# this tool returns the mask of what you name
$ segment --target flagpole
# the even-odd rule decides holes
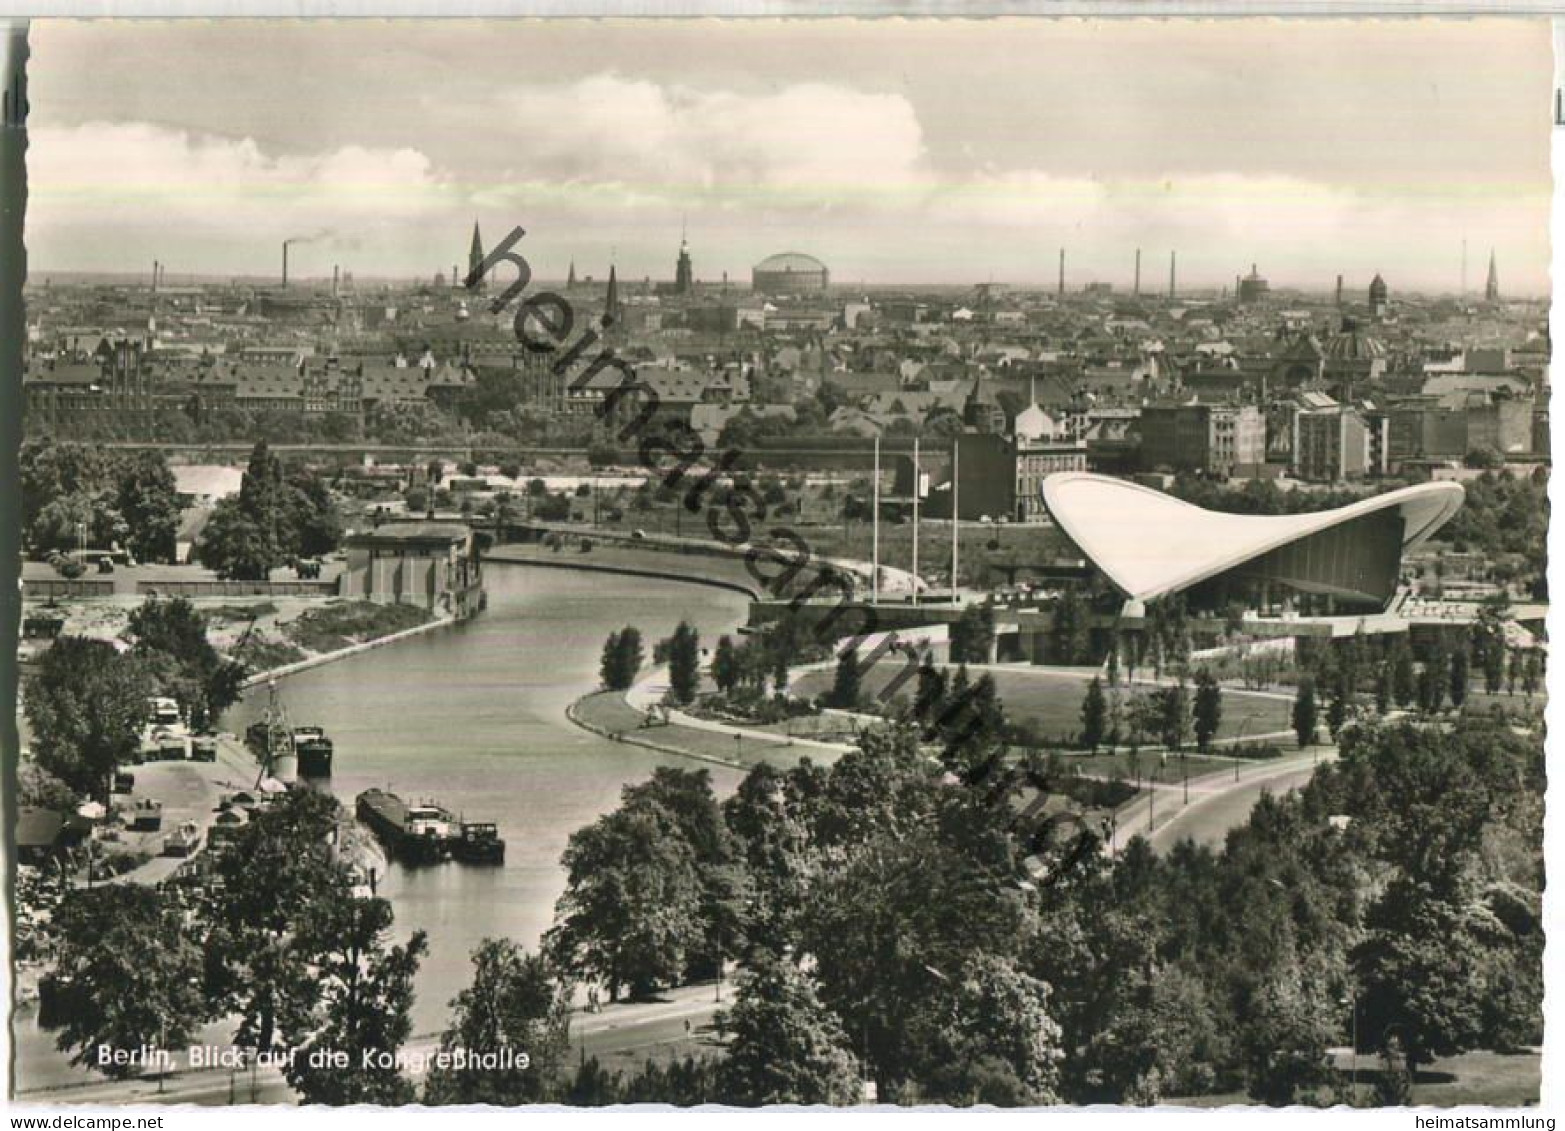
[[[952,455],[952,521],[951,544],[951,598],[953,606],[957,601],[959,504],[959,443],[953,436]]]
[[[879,549],[878,526],[880,506],[880,439],[878,435],[874,438],[874,464],[872,484],[872,558],[871,603],[878,604],[879,574]]]
[[[921,490],[921,475],[919,463],[919,440],[915,436],[913,451],[913,485],[912,518],[913,523],[911,559],[911,580],[912,600],[913,604],[918,604],[918,583],[919,497]]]

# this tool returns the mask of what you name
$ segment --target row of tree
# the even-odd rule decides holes
[[[272,570],[299,559],[329,553],[337,549],[342,537],[342,523],[325,482],[304,468],[286,469],[264,440],[254,445],[238,494],[221,500],[214,508],[196,547],[200,561],[224,578],[265,581]]]
[[[647,785],[627,788],[622,808],[572,837],[550,953],[570,975],[642,996],[710,972],[722,956],[737,962],[764,995],[729,1033],[724,1059],[622,1087],[678,1103],[749,1094],[761,1102],[844,1102],[862,1073],[892,1102],[1134,1102],[1242,1088],[1263,1103],[1359,1101],[1332,1067],[1326,1051],[1357,1033],[1361,1052],[1383,1055],[1379,1099],[1395,1101],[1411,1067],[1471,1048],[1508,1048],[1537,1039],[1541,1029],[1541,744],[1491,719],[1459,717],[1451,725],[1343,728],[1341,759],[1300,794],[1265,799],[1220,852],[1185,844],[1159,860],[1138,837],[1116,860],[1090,851],[1055,869],[1063,846],[1036,840],[1014,814],[1038,809],[1050,785],[1005,751],[1007,724],[991,683],[924,664],[908,714],[873,732],[833,766],[753,767],[732,797],[718,803],[703,772],[661,770]],[[1221,722],[1221,687],[1202,671],[1189,697],[1176,684],[1145,698],[1162,710],[1172,703],[1210,738]],[[1459,954],[1443,953],[1450,932]]]
[[[245,671],[241,664],[223,660],[207,640],[205,618],[186,600],[149,598],[131,614],[126,634],[133,646],[124,652],[108,641],[72,636],[60,637],[45,651],[23,689],[24,709],[32,735],[32,752],[37,765],[79,795],[106,800],[111,772],[133,759],[149,716],[148,698],[155,695],[177,698],[196,730],[212,727],[224,710],[238,699]]]
[[[162,453],[147,451],[124,453],[93,445],[44,440],[25,442],[19,453],[21,520],[26,540],[35,552],[71,551],[84,539],[89,548],[106,549],[118,544],[143,561],[172,561],[181,511],[174,477]]]

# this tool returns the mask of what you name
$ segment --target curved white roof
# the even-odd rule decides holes
[[[1041,489],[1045,505],[1059,527],[1130,598],[1147,600],[1186,588],[1286,544],[1385,508],[1400,508],[1404,522],[1403,551],[1421,544],[1456,513],[1466,495],[1458,482],[1425,483],[1379,495],[1331,511],[1275,516],[1230,514],[1206,510],[1149,488],[1111,477],[1075,472],[1047,476]]]

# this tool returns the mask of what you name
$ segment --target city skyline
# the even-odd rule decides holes
[[[297,276],[329,277],[335,264],[361,278],[425,278],[465,261],[466,236],[476,218],[489,245],[520,224],[539,276],[606,275],[612,260],[625,280],[672,278],[681,227],[688,224],[697,279],[747,284],[750,267],[770,253],[797,249],[823,259],[841,285],[1005,283],[1051,289],[1063,245],[1071,288],[1101,280],[1129,290],[1136,248],[1143,252],[1142,292],[1165,292],[1169,251],[1178,250],[1180,287],[1215,290],[1256,265],[1278,288],[1328,292],[1340,273],[1355,291],[1379,271],[1397,292],[1456,293],[1467,245],[1466,291],[1478,292],[1493,247],[1504,295],[1547,294],[1549,175],[1548,27],[1504,22],[1179,24],[1010,21],[658,25],[628,22],[309,25],[281,22],[213,25],[38,23],[32,33],[28,243],[34,278],[53,272],[147,272],[156,258],[175,276],[274,275],[283,238],[311,237],[294,251]],[[179,83],[151,83],[146,76],[177,67]]]

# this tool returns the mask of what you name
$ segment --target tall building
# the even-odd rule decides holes
[[[1237,282],[1237,298],[1240,303],[1254,303],[1264,301],[1269,295],[1269,281],[1259,275],[1255,264],[1252,264],[1252,272]]]
[[[1485,300],[1489,302],[1498,302],[1500,298],[1496,261],[1494,250],[1491,249],[1487,278],[1485,288]]]
[[[1389,303],[1388,288],[1381,275],[1377,273],[1369,285],[1368,300],[1370,316],[1375,319],[1383,319],[1389,312]]]
[[[478,276],[485,257],[478,224],[475,219],[468,260],[469,268],[469,279]],[[476,289],[487,289],[487,279],[479,278]]]
[[[676,265],[675,284],[675,294],[686,295],[692,293],[694,289],[693,268],[686,238],[682,235],[681,243]]]
[[[1368,472],[1382,470],[1373,466],[1372,454],[1386,451],[1386,436],[1371,436],[1371,422],[1351,406],[1335,404],[1298,412],[1294,419],[1293,467],[1296,478],[1314,482],[1336,482],[1363,478]],[[1384,417],[1373,422],[1375,428],[1383,433],[1388,426]]]
[[[604,319],[607,324],[614,324],[619,322],[621,318],[621,313],[615,265],[611,264],[604,309]]]
[[[1137,425],[1141,438],[1141,462],[1147,470],[1199,471],[1227,477],[1240,468],[1266,462],[1266,429],[1264,413],[1254,405],[1193,404],[1144,405]]]

